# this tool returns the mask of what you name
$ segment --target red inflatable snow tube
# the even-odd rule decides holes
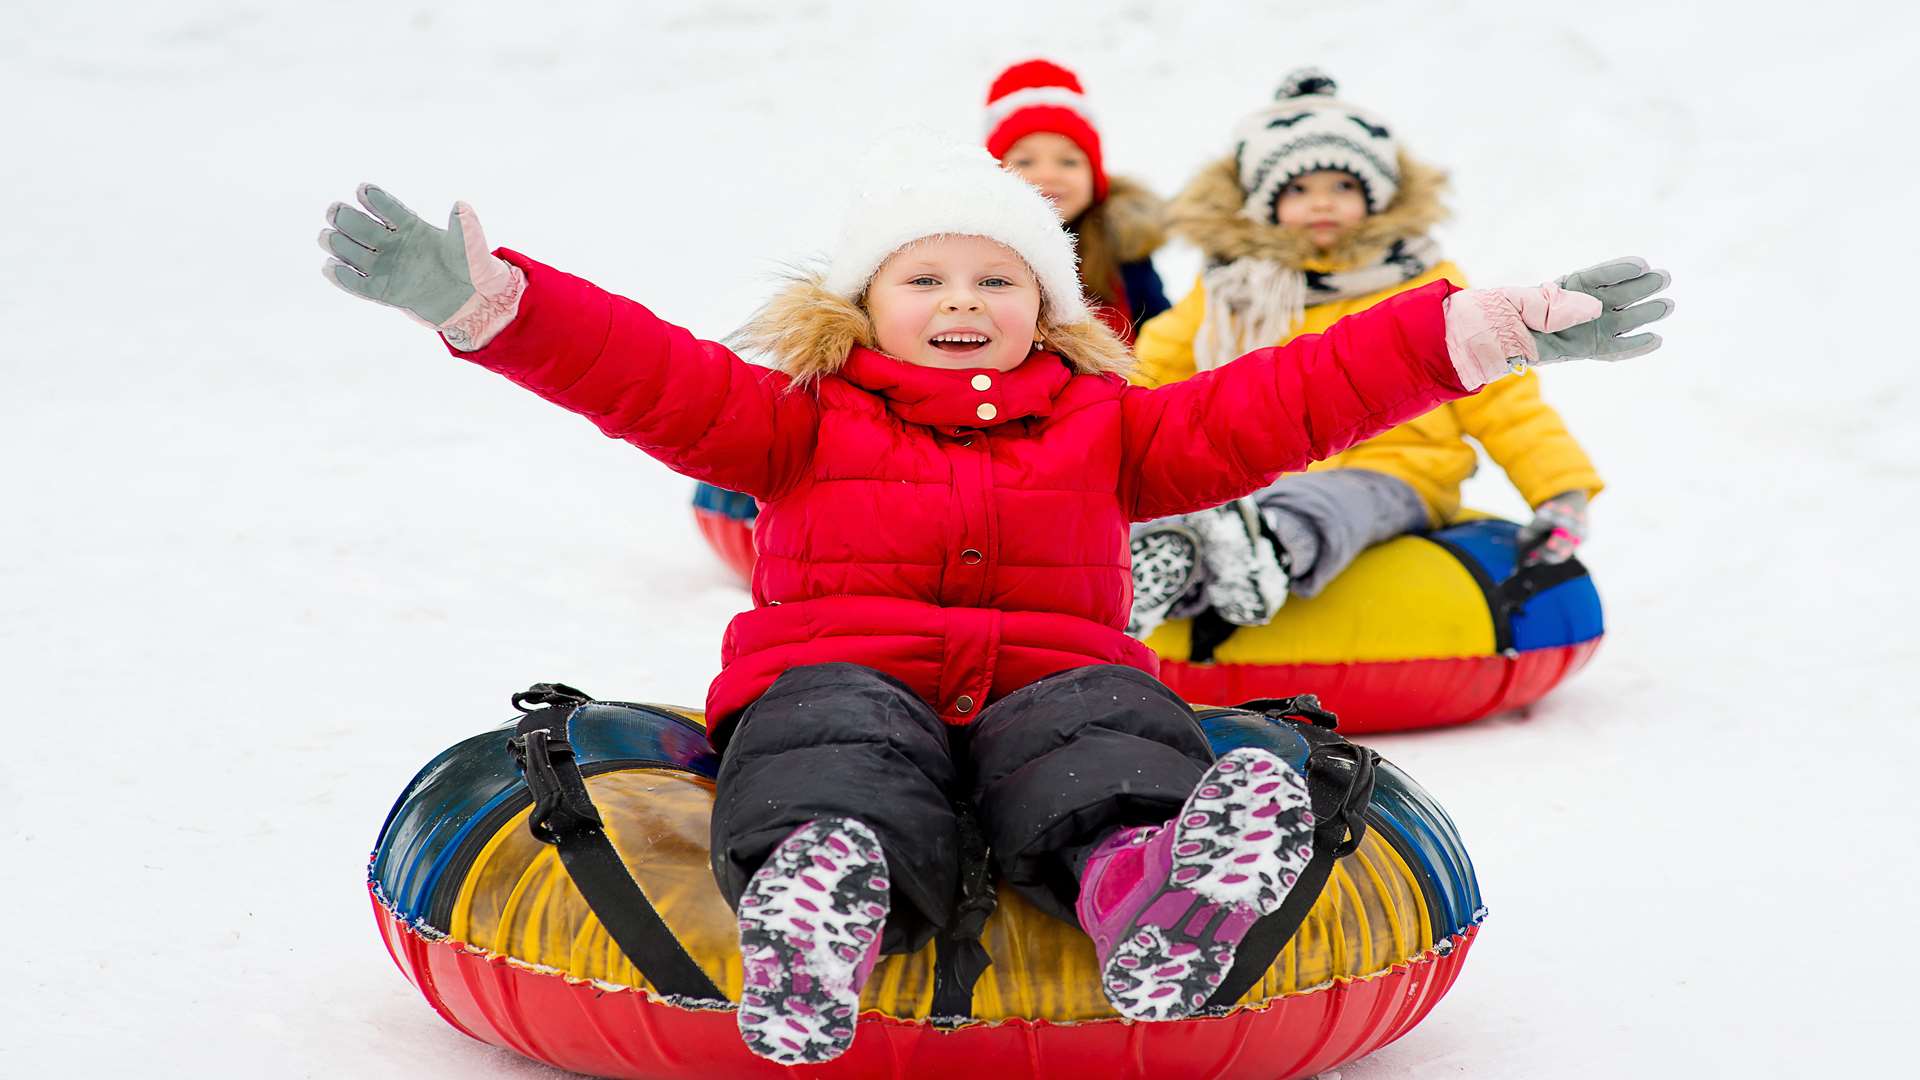
[[[696,524],[707,543],[744,585],[750,583],[755,560],[753,526],[758,512],[757,503],[749,496],[702,483],[697,486],[693,502]]]
[[[402,924],[376,898],[375,913],[391,954],[448,1024],[474,1038],[586,1075],[653,1080],[786,1076],[885,1077],[901,1080],[979,1080],[983,1077],[1061,1078],[1091,1076],[1148,1080],[1194,1076],[1193,1062],[1225,1063],[1204,1073],[1211,1080],[1273,1080],[1316,1076],[1395,1040],[1418,1024],[1455,983],[1478,927],[1464,931],[1450,953],[1410,963],[1369,981],[1337,983],[1314,995],[1278,999],[1263,1009],[1175,1024],[1006,1022],[947,1030],[904,1019],[863,1016],[859,1038],[844,1056],[825,1065],[786,1068],[756,1057],[743,1047],[733,1012],[684,1009],[640,992],[618,991],[529,969],[454,942],[431,941]]]
[[[1216,753],[1259,745],[1306,774],[1320,824],[1314,856],[1296,886],[1306,903],[1270,915],[1249,934],[1237,965],[1204,1013],[1178,1022],[1135,1023],[1116,1016],[1102,995],[1093,948],[1083,935],[1004,888],[977,938],[990,963],[974,977],[939,961],[939,945],[882,960],[863,996],[856,1040],[838,1060],[790,1070],[754,1056],[739,1037],[733,1004],[742,993],[736,924],[712,877],[708,847],[716,761],[694,712],[574,697],[460,742],[423,767],[388,816],[370,862],[368,885],[380,934],[393,959],[442,1019],[464,1034],[564,1069],[605,1077],[713,1079],[785,1075],[971,1080],[1094,1075],[1106,1080],[1192,1076],[1277,1080],[1320,1074],[1397,1039],[1417,1025],[1454,985],[1485,914],[1470,860],[1445,810],[1393,764],[1301,719],[1219,708],[1197,714]],[[592,851],[567,848],[601,836],[638,890],[619,896],[580,888]],[[572,769],[593,812],[593,829],[578,833],[579,812],[544,833],[530,827],[536,807],[554,824],[569,805],[557,769]],[[623,945],[598,917],[601,910],[658,917],[652,932],[628,922]]]

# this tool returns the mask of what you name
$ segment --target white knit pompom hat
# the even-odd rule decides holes
[[[823,282],[828,291],[857,302],[880,266],[894,253],[916,241],[939,235],[976,235],[1002,243],[1021,256],[1037,277],[1042,296],[1042,323],[1067,326],[1090,318],[1083,299],[1072,237],[1063,226],[1052,204],[1036,189],[1003,167],[982,147],[953,143],[922,135],[905,135],[889,139],[858,165],[856,186]]]

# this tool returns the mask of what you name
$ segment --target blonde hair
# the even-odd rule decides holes
[[[792,376],[794,387],[804,387],[842,368],[854,346],[878,347],[871,318],[862,304],[827,290],[818,272],[789,271],[785,285],[725,341],[733,349],[765,355],[775,368]],[[1133,359],[1127,348],[1105,324],[1090,315],[1071,323],[1037,326],[1044,348],[1061,356],[1077,374],[1128,374],[1134,367]]]
[[[1076,249],[1079,257],[1078,270],[1084,291],[1108,305],[1118,306],[1125,302],[1125,297],[1117,287],[1120,283],[1120,266],[1115,250],[1105,201],[1090,206],[1067,228],[1076,238]]]

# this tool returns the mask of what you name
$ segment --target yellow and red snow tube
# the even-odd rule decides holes
[[[1146,642],[1162,659],[1161,679],[1189,701],[1237,702],[1312,693],[1339,716],[1343,735],[1462,723],[1533,703],[1589,661],[1604,635],[1603,609],[1590,577],[1577,560],[1556,566],[1516,569],[1516,524],[1481,518],[1424,535],[1403,536],[1367,550],[1316,598],[1290,598],[1270,625],[1254,628],[1211,628],[1201,619],[1165,623]]]
[[[783,1075],[787,1070],[751,1055],[739,1038],[732,1009],[742,989],[735,920],[713,881],[707,854],[715,765],[699,715],[688,710],[582,700],[548,706],[448,749],[419,773],[390,814],[371,860],[369,885],[378,926],[395,961],[448,1023],[466,1034],[565,1069],[601,1076],[727,1078]],[[856,1040],[843,1058],[804,1071],[818,1077],[1002,1078],[1055,1076],[1271,1078],[1312,1076],[1395,1040],[1421,1020],[1454,983],[1484,913],[1471,864],[1446,813],[1396,767],[1324,730],[1273,715],[1221,709],[1200,713],[1216,752],[1253,744],[1282,755],[1308,776],[1317,815],[1333,833],[1286,907],[1255,926],[1223,991],[1204,1014],[1173,1023],[1137,1023],[1118,1018],[1103,999],[1090,940],[1002,889],[978,937],[990,966],[963,975],[952,939],[939,939],[914,955],[883,958],[864,993]],[[582,852],[542,841],[529,825],[558,820],[572,804],[573,819],[632,889],[627,903],[609,902],[604,867],[590,878]],[[571,769],[578,797],[557,795],[547,778]]]

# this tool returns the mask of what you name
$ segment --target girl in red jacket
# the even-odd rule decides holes
[[[775,363],[757,367],[621,298],[510,250],[488,251],[472,208],[458,203],[442,231],[375,188],[359,190],[363,212],[336,203],[322,238],[332,282],[436,328],[453,351],[579,413],[683,473],[760,498],[753,608],[730,625],[707,706],[711,737],[721,754],[711,848],[721,890],[738,911],[745,982],[738,1027],[754,1051],[782,1063],[829,1060],[852,1043],[859,993],[880,952],[913,950],[954,919],[959,855],[955,801],[976,806],[999,873],[1034,901],[1092,936],[1113,1008],[1137,1019],[1183,1018],[1204,1004],[1253,921],[1277,909],[1312,852],[1313,821],[1302,777],[1264,750],[1237,750],[1215,761],[1190,709],[1154,678],[1154,656],[1121,631],[1129,606],[1128,523],[1219,505],[1529,362],[1630,352],[1653,339],[1615,336],[1665,313],[1643,264],[1623,262],[1594,296],[1548,287],[1460,292],[1444,281],[1394,298],[1332,328],[1157,390],[1127,385],[1125,348],[1084,306],[1070,241],[1046,199],[980,151],[910,147],[855,174],[859,190],[829,266],[778,295],[739,336]]]

